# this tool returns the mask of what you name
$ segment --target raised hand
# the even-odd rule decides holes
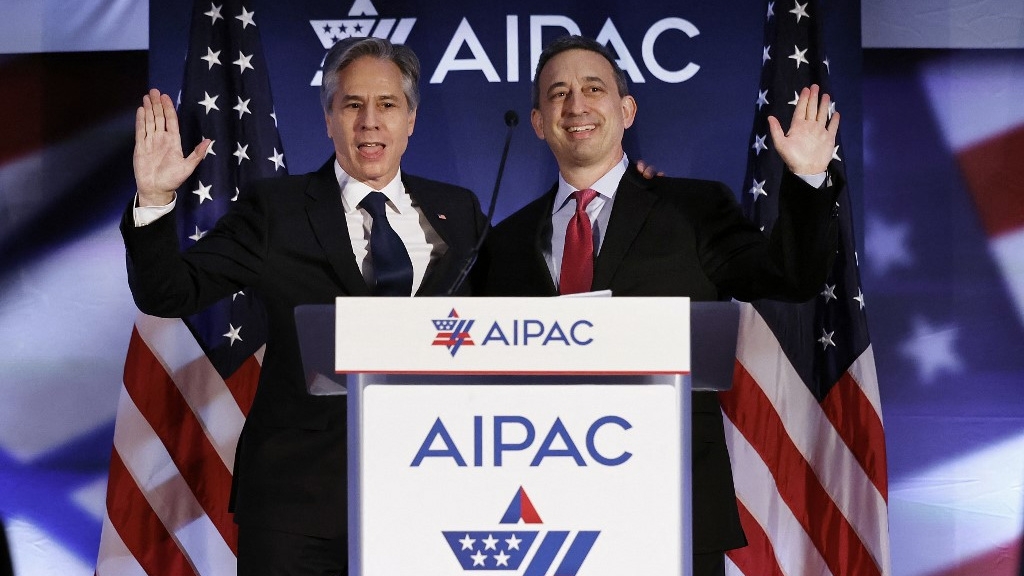
[[[776,149],[789,169],[795,174],[806,175],[817,174],[825,171],[833,155],[841,115],[835,111],[829,119],[830,98],[828,94],[821,94],[819,99],[819,86],[814,84],[800,92],[788,132],[784,132],[778,119],[773,116],[768,117],[770,132]]]
[[[205,139],[197,145],[187,157],[183,155],[177,116],[171,97],[152,88],[143,98],[143,105],[137,109],[135,127],[135,146],[133,158],[139,206],[167,205],[173,198],[174,192],[192,173],[204,157],[211,143],[210,139]]]
[[[638,159],[636,166],[637,171],[646,179],[650,180],[657,176],[664,176],[665,173],[656,169],[653,165],[649,165],[641,159]]]

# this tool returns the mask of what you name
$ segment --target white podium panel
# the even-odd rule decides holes
[[[682,298],[597,298],[575,299],[499,298],[342,298],[336,302],[335,363],[338,373],[348,373],[350,574],[354,576],[444,576],[473,573],[531,576],[620,576],[624,574],[688,575],[691,571],[689,386],[689,302]]]
[[[660,384],[533,384],[367,385],[363,390],[360,472],[361,566],[363,575],[416,574],[426,576],[446,576],[468,571],[504,570],[508,574],[619,576],[626,574],[683,574],[681,542],[690,540],[682,525],[684,471],[683,440],[678,430],[683,406],[678,385],[668,381]]]
[[[675,298],[391,298],[382,301],[371,298],[338,298],[335,343],[335,371],[350,373],[600,374],[674,374],[690,372],[689,299]]]

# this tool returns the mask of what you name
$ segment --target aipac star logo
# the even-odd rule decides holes
[[[394,44],[404,44],[416,22],[416,18],[377,18],[378,14],[371,0],[355,0],[350,10],[348,19],[332,20],[310,20],[311,25],[325,50],[329,49],[340,40],[351,37],[371,37],[388,39]],[[322,68],[315,73],[310,85],[319,87],[322,83]]]
[[[489,570],[517,571],[540,536],[540,541],[531,561],[523,573],[524,576],[576,576],[599,535],[599,531],[578,531],[569,543],[560,563],[554,571],[549,571],[569,538],[571,531],[509,530],[469,530],[465,531],[442,531],[444,537],[464,570],[480,571]],[[521,486],[498,524],[515,525],[521,522],[531,525],[539,525],[543,522],[524,490]]]
[[[469,333],[474,321],[460,319],[454,307],[447,318],[433,320],[434,327],[439,331],[431,345],[436,346],[447,346],[452,357],[454,357],[462,345],[472,346],[474,343]]]

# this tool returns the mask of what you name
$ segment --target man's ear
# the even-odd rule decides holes
[[[635,100],[632,96],[628,95],[622,98],[622,103],[623,123],[624,129],[630,128],[634,121],[637,111],[637,105]]]
[[[333,140],[332,128],[332,124],[330,116],[330,112],[326,111],[324,113],[325,126],[328,138]]]
[[[414,129],[416,118],[416,110],[412,110],[409,115],[408,124],[408,136],[412,136]]]
[[[542,140],[545,140],[543,128],[543,118],[538,108],[533,108],[531,111],[531,124],[538,138]]]

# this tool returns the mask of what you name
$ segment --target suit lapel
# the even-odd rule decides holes
[[[453,282],[457,271],[452,271],[462,264],[457,257],[457,251],[452,249],[453,241],[450,235],[448,220],[440,217],[445,214],[445,207],[437,202],[438,198],[434,195],[427,193],[416,184],[404,179],[406,191],[420,210],[430,225],[441,238],[447,247],[444,253],[438,256],[428,267],[416,295],[435,295],[448,290],[448,283]]]
[[[596,260],[592,290],[607,289],[617,269],[622,262],[630,246],[643,226],[656,200],[656,196],[650,190],[653,185],[650,181],[643,180],[631,166],[623,177],[617,189],[606,233],[598,256]]]
[[[545,280],[544,285],[550,295],[558,295],[558,290],[544,256],[544,251],[552,237],[552,212],[558,184],[556,183],[538,202],[539,212],[536,216],[537,223],[533,239],[533,249],[531,253],[532,261],[530,265],[536,268]]]
[[[334,171],[334,157],[313,175],[310,185],[306,190],[307,198],[306,211],[313,231],[318,241],[324,249],[326,258],[340,279],[342,288],[351,296],[370,296],[370,290],[356,264],[340,194],[340,190]]]

